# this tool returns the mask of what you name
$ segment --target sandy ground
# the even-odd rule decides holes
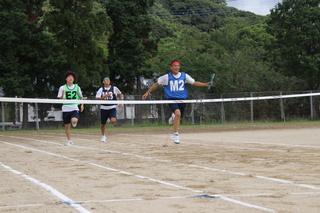
[[[0,212],[93,212],[132,213],[191,213],[226,212],[230,213],[287,212],[307,213],[320,212],[320,124],[311,123],[298,125],[261,125],[198,127],[181,127],[180,132],[181,144],[175,145],[170,138],[172,128],[157,129],[151,128],[124,130],[114,128],[108,130],[108,142],[101,143],[99,130],[72,129],[73,146],[64,146],[66,139],[63,131],[43,131],[33,132],[9,131],[0,133]]]

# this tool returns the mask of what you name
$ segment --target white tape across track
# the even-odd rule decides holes
[[[281,99],[298,97],[319,96],[320,94],[320,93],[308,93],[304,94],[284,95],[272,96],[250,97],[231,98],[211,99],[207,99],[185,100],[142,100],[138,101],[128,100],[118,100],[116,101],[108,100],[108,104],[155,104],[178,103],[196,103],[219,102],[224,102],[243,101],[256,100],[277,99]],[[53,99],[49,99],[27,98],[19,98],[1,97],[0,100],[2,102],[8,102],[31,103],[66,103],[101,104],[105,104],[105,100],[75,100]]]

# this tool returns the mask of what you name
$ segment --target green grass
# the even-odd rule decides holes
[[[248,126],[271,125],[294,125],[315,124],[319,124],[320,121],[300,120],[294,120],[296,121],[280,122],[229,122],[225,123],[199,124],[181,124],[179,128],[190,127],[196,128],[199,127],[217,127],[240,126]],[[127,130],[144,130],[148,129],[157,130],[167,129],[171,129],[174,127],[171,125],[162,125],[149,123],[137,124],[133,125],[128,123],[120,126],[114,127],[113,125],[109,124],[106,125],[106,131],[110,131],[115,132]],[[52,129],[28,130],[9,131],[11,130],[1,131],[1,134],[18,132],[16,133],[28,133],[40,131],[43,132],[64,132],[64,128],[63,126],[56,128]],[[100,125],[92,127],[83,127],[79,126],[76,128],[72,128],[70,132],[78,131],[76,132],[100,131]]]

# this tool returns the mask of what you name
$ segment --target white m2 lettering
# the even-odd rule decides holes
[[[182,80],[173,80],[175,81],[170,81],[170,91],[183,91],[184,89],[184,81]]]

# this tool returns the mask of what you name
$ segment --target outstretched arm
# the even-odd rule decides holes
[[[213,82],[209,82],[205,83],[197,81],[196,80],[193,84],[194,86],[201,87],[206,87],[210,85],[212,85]]]
[[[159,86],[158,82],[157,82],[155,83],[154,83],[150,89],[142,96],[142,98],[144,101],[149,94],[151,92]]]

